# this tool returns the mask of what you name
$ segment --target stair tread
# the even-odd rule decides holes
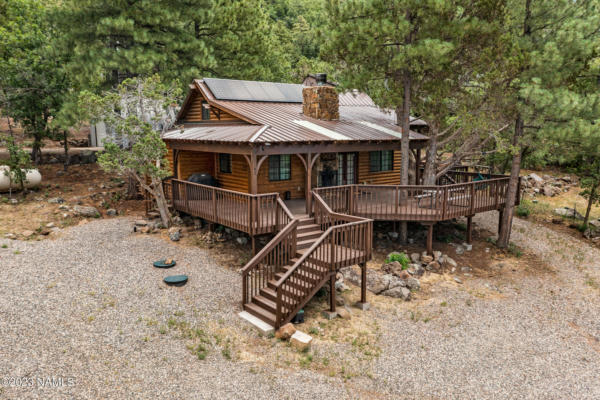
[[[304,238],[311,236],[317,235],[317,237],[322,235],[323,231],[319,230],[310,230],[312,231],[299,232],[297,235],[297,239],[298,241],[305,240]],[[313,237],[313,239],[317,239],[315,238]]]
[[[254,314],[258,314],[269,320],[270,320],[274,325],[276,316],[272,313],[260,306],[254,303],[246,303],[245,306],[246,310]]]
[[[260,295],[256,295],[253,297],[253,301],[257,300],[264,303],[268,306],[273,309],[276,309],[276,302],[267,298],[267,297]],[[287,307],[284,306],[286,305],[282,305],[283,311],[287,313]],[[260,305],[258,306],[262,308]]]
[[[308,225],[304,225],[300,226],[297,228],[298,232],[302,232],[310,230],[321,230],[320,227],[320,225],[316,224],[306,224]]]

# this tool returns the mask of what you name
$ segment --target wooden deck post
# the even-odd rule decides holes
[[[467,217],[467,233],[466,242],[469,244],[473,243],[472,242],[472,217],[473,217],[472,215]]]
[[[333,313],[336,311],[336,288],[335,290],[336,273],[332,271],[330,278],[330,312]]]
[[[501,229],[503,218],[504,211],[503,210],[499,210],[498,225],[498,234],[499,234]]]
[[[364,304],[367,303],[366,295],[367,287],[366,283],[367,279],[367,264],[368,263],[364,262],[360,264],[361,270],[361,298],[360,302]]]
[[[426,243],[427,249],[427,254],[432,255],[433,255],[433,247],[432,249],[433,243],[433,229],[434,223],[432,223],[428,225],[427,245]]]

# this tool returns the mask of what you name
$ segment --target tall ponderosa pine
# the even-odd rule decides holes
[[[500,247],[508,247],[518,184],[523,144],[555,139],[573,133],[568,131],[589,109],[589,91],[581,91],[582,85],[596,85],[598,73],[596,57],[600,41],[600,2],[596,0],[573,1],[569,0],[511,0],[507,8],[508,12],[504,22],[507,51],[503,58],[503,63],[498,65],[505,75],[500,78],[506,99],[505,114],[513,119],[514,129],[511,139],[512,160],[510,181],[498,241]],[[563,151],[570,151],[566,145]],[[598,118],[591,115],[591,120]]]
[[[489,30],[480,19],[495,16],[494,6],[500,2],[417,0],[332,0],[327,4],[330,18],[328,45],[323,53],[337,63],[340,69],[338,76],[342,89],[357,89],[367,92],[379,107],[396,111],[396,124],[401,126],[403,132],[409,132],[411,110],[414,101],[421,113],[428,109],[428,116],[436,116],[435,122],[441,125],[441,117],[449,107],[447,96],[451,96],[468,65],[467,60],[472,57],[477,44],[477,35],[489,36]],[[402,135],[401,185],[409,184],[409,135]],[[403,242],[407,239],[406,223],[401,225],[400,237]],[[430,111],[436,106],[435,112]]]
[[[133,2],[121,0],[67,0],[58,12],[57,19],[61,24],[66,45],[73,48],[73,60],[68,66],[83,86],[88,87],[93,80],[101,87],[112,86],[128,77],[159,73],[165,82],[177,80],[187,84],[191,79],[208,75],[221,77],[263,79],[281,79],[287,71],[275,41],[262,0],[144,0]]]

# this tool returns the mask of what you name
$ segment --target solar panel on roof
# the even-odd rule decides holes
[[[204,81],[209,88],[216,99],[221,100],[256,101],[302,103],[302,84],[296,84],[235,80],[211,78],[204,78]]]

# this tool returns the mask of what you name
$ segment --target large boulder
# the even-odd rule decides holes
[[[385,291],[380,294],[388,297],[401,298],[405,300],[409,300],[411,294],[410,290],[405,287],[399,286],[392,288]]]
[[[171,227],[168,232],[170,240],[173,241],[179,241],[181,238],[181,228],[177,227]]]
[[[563,207],[559,208],[555,208],[554,213],[561,216],[584,220],[584,218],[581,214],[574,209],[572,208],[566,207]]]
[[[73,208],[73,212],[77,215],[79,215],[84,217],[95,218],[100,217],[100,213],[96,208],[91,206],[87,206],[75,205]]]

